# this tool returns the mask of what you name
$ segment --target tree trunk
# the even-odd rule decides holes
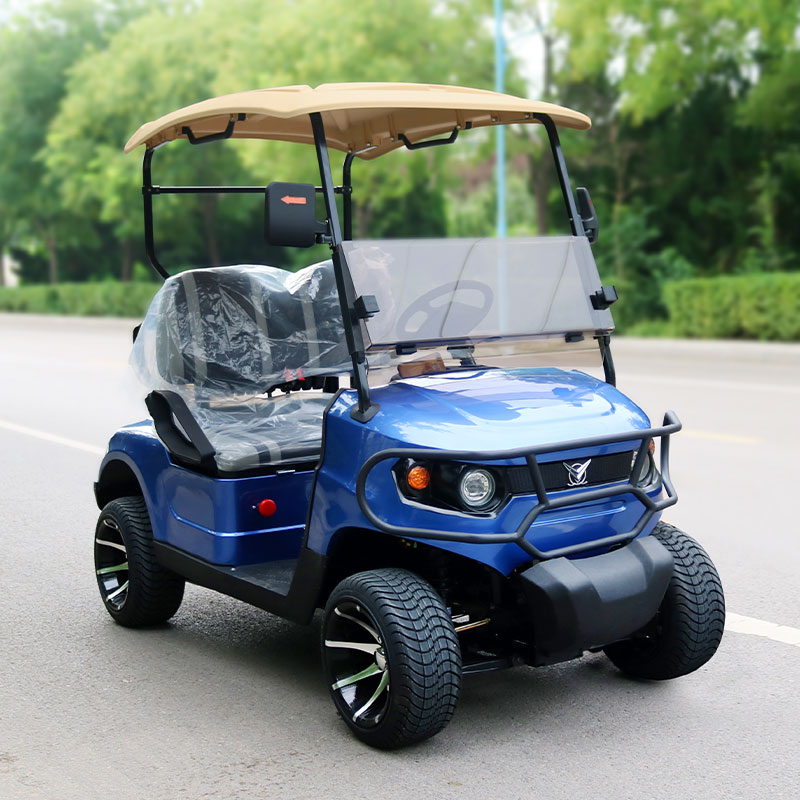
[[[0,287],[5,286],[5,242],[0,242]]]
[[[543,48],[543,59],[544,63],[543,74],[543,80],[542,99],[546,101],[551,101],[553,78],[553,49],[554,39],[549,35],[545,34],[542,38]]]
[[[59,265],[55,235],[51,226],[50,229],[38,219],[34,219],[33,223],[48,253],[48,278],[50,283],[54,284],[58,282],[59,272]]]
[[[209,261],[210,265],[215,267],[220,265],[219,241],[217,234],[217,197],[213,195],[205,195],[202,201],[202,213],[205,225],[206,241]]]
[[[544,143],[538,152],[530,152],[528,156],[530,179],[535,202],[537,234],[541,236],[547,235],[549,227],[549,216],[548,201],[551,179],[552,166],[550,166],[549,149]],[[545,33],[542,38],[543,50],[543,83],[541,95],[543,100],[550,100],[552,93],[553,69],[553,38]],[[542,23],[537,14],[536,22],[541,29]],[[535,133],[531,138],[531,146],[535,145]]]
[[[55,237],[50,233],[46,238],[45,243],[48,253],[48,258],[49,264],[48,271],[49,281],[52,285],[58,283],[59,277],[59,265],[58,256],[55,243]]]
[[[354,203],[353,204],[354,211],[355,231],[356,238],[362,239],[367,238],[372,215],[372,211],[368,203],[364,202]]]
[[[610,127],[609,138],[610,145],[614,154],[615,178],[615,193],[612,216],[614,235],[614,243],[613,248],[617,279],[624,280],[625,253],[623,255],[619,226],[622,208],[627,198],[627,155],[624,149],[624,145],[619,141],[619,129],[617,123],[613,123]]]
[[[537,154],[529,153],[528,160],[531,181],[535,202],[537,233],[541,236],[547,235],[549,226],[549,218],[548,199],[550,183],[550,169],[542,153]]]
[[[132,247],[130,238],[126,237],[122,242],[121,255],[121,262],[120,279],[124,282],[130,282],[132,275]]]

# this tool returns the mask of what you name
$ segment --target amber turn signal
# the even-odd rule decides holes
[[[420,465],[415,465],[409,469],[407,476],[407,482],[410,488],[416,490],[421,490],[428,487],[430,480],[430,473],[428,469]]]

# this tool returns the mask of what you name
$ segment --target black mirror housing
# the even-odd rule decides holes
[[[577,201],[578,209],[586,236],[591,244],[596,243],[599,232],[599,222],[588,189],[580,186],[577,190]]]
[[[265,238],[268,243],[275,246],[310,247],[318,241],[317,236],[327,228],[316,220],[316,190],[313,184],[274,182],[265,187]]]

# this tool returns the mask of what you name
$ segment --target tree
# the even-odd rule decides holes
[[[141,228],[141,203],[134,198],[139,184],[139,158],[121,153],[124,140],[144,121],[207,97],[251,87],[362,80],[399,80],[486,85],[490,77],[491,40],[469,2],[451,2],[432,7],[428,0],[412,0],[389,9],[377,0],[356,6],[344,0],[328,2],[325,11],[336,25],[319,25],[320,3],[310,0],[266,6],[259,0],[210,0],[195,6],[172,5],[137,18],[109,38],[106,48],[88,53],[69,70],[68,91],[48,136],[44,162],[58,185],[63,205],[80,208],[111,228],[118,241],[123,276],[129,274],[131,245]],[[317,181],[315,150],[307,146],[265,142],[234,142],[200,149],[177,144],[155,154],[153,169],[158,183],[265,183],[274,179]],[[408,168],[397,153],[377,162],[355,166],[357,233],[366,235],[369,220],[391,219],[394,235],[444,230],[444,184],[437,169],[433,177],[425,174],[426,157],[420,157]],[[261,210],[207,195],[200,198],[156,197],[157,236],[165,261],[219,264],[233,248],[218,241],[216,217],[225,210],[224,227],[230,231],[252,227]],[[385,224],[369,225],[371,233],[388,228]],[[416,193],[409,206],[400,198]],[[337,170],[343,156],[333,155]],[[444,156],[433,154],[440,165]]]
[[[212,22],[207,14],[176,8],[157,9],[132,21],[111,37],[105,49],[87,53],[69,72],[68,93],[50,130],[43,160],[58,182],[64,204],[82,209],[111,227],[117,241],[121,278],[130,278],[135,241],[141,236],[142,214],[138,188],[141,184],[141,158],[123,153],[124,142],[143,122],[212,94],[211,86],[222,54],[210,47],[198,58],[198,42],[213,42],[221,21]],[[192,259],[199,241],[204,241],[209,264],[221,263],[217,229],[217,199],[213,194],[196,198],[159,197],[155,199],[157,232],[162,243],[182,243],[175,255],[181,259]],[[161,183],[194,183],[200,162],[207,182],[234,182],[245,174],[231,149],[223,145],[203,150],[201,158],[190,146],[159,152],[153,159],[153,168]]]
[[[754,3],[749,0],[707,0],[701,3],[684,0],[574,0],[559,5],[555,21],[568,34],[570,43],[568,61],[571,79],[579,79],[606,73],[620,85],[620,106],[637,123],[674,108],[687,105],[695,94],[705,88],[710,80],[727,84],[734,93],[746,89],[764,69],[769,69],[777,54],[797,48],[795,33],[800,17],[800,0],[780,2]]]
[[[29,231],[47,252],[50,282],[56,282],[59,270],[59,247],[65,242],[91,237],[91,226],[87,225],[79,210],[64,206],[40,154],[45,142],[49,126],[66,92],[66,71],[88,48],[100,46],[108,32],[120,26],[139,10],[140,3],[121,0],[53,0],[32,6],[25,17],[14,17],[0,32],[0,108],[4,109],[0,125],[0,204],[5,212],[6,238]]]

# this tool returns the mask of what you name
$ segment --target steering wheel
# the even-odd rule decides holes
[[[414,300],[398,318],[396,331],[399,337],[410,340],[429,340],[446,338],[444,327],[456,323],[459,335],[467,335],[486,317],[493,303],[494,293],[488,285],[475,280],[461,280],[438,286]],[[435,301],[443,297],[454,298],[457,294],[468,293],[480,296],[480,306],[452,299],[450,303],[436,305]],[[412,319],[419,314],[425,315],[421,322],[412,326]]]

